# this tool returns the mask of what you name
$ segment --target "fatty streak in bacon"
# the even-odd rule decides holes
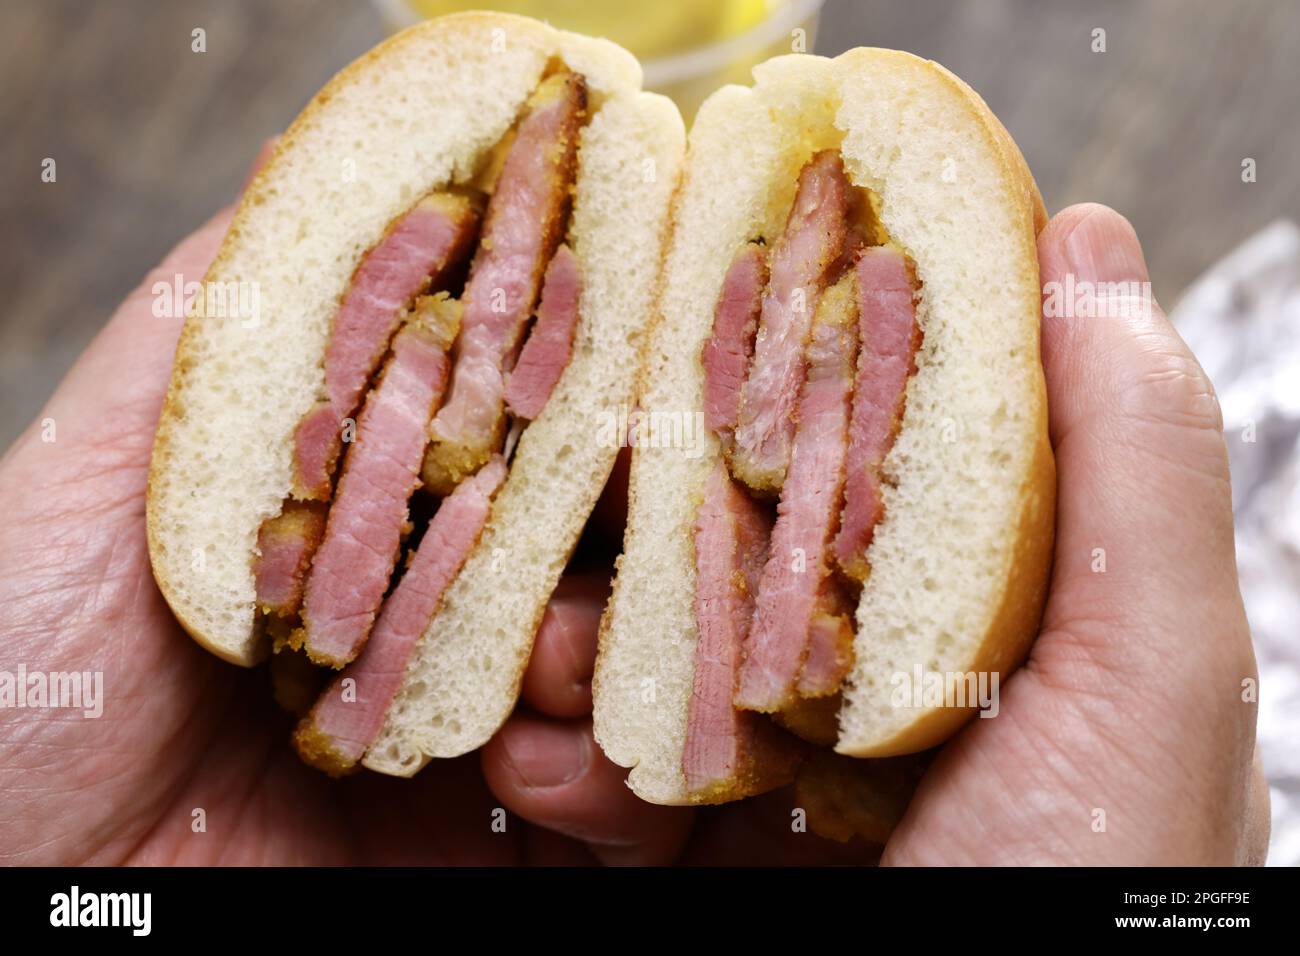
[[[296,747],[305,761],[332,774],[347,772],[359,761],[382,728],[385,714],[404,677],[413,650],[440,605],[444,593],[459,572],[490,516],[491,499],[506,477],[506,463],[496,455],[476,475],[464,482],[441,503],[396,589],[384,604],[371,636],[360,656],[333,680],[293,735]],[[344,679],[353,679],[353,696],[344,697]]]
[[[765,287],[768,281],[767,249],[759,243],[747,243],[732,261],[724,278],[721,293],[715,309],[711,334],[703,349],[705,425],[729,445],[739,417],[742,388],[752,356]]]
[[[358,423],[357,439],[346,458],[337,493],[330,508],[326,530],[307,580],[302,614],[305,650],[315,662],[338,668],[352,660],[365,642],[393,571],[427,439],[427,426],[445,386],[450,365],[445,351],[454,336],[454,320],[447,315],[455,306],[446,300],[428,299],[428,310],[398,333],[380,382],[368,397]]]
[[[577,141],[586,106],[585,81],[578,75],[564,70],[545,79],[531,97],[488,204],[481,240],[464,294],[465,312],[448,399],[431,426],[433,442],[425,461],[424,481],[435,493],[445,493],[463,477],[474,472],[500,444],[504,431],[505,375],[534,306],[543,271],[557,245],[567,213],[576,160]]]
[[[772,254],[769,287],[763,298],[754,359],[743,386],[732,461],[733,473],[757,492],[780,492],[790,459],[796,408],[805,374],[804,351],[815,311],[829,274],[845,245],[850,187],[837,151],[824,151],[815,155],[800,173],[795,199],[784,230]]]
[[[258,534],[258,553],[253,566],[258,608],[264,613],[287,617],[297,614],[302,600],[303,581],[311,562],[311,558],[324,533],[325,511],[322,506],[312,503],[289,502],[280,514],[262,524]]]
[[[847,575],[864,582],[870,572],[866,557],[875,527],[883,513],[881,493],[881,468],[895,438],[903,412],[907,380],[913,370],[921,336],[914,309],[914,284],[902,252],[891,245],[866,249],[856,264],[861,345],[858,359],[846,471],[844,505],[834,551],[839,566]]]
[[[790,738],[756,714],[737,711],[732,702],[745,632],[750,619],[772,524],[765,508],[753,501],[729,475],[721,459],[708,480],[694,529],[697,576],[695,610],[698,633],[692,695],[690,699],[682,767],[690,797],[700,802],[753,794],[790,782],[797,762],[798,748]]]
[[[535,322],[527,337],[518,361],[509,376],[506,392],[506,403],[514,415],[531,420],[539,416],[571,357],[581,290],[581,278],[577,259],[566,244],[558,247],[546,271]]]
[[[354,414],[369,379],[384,356],[406,306],[455,267],[469,251],[477,231],[477,210],[467,197],[449,192],[427,196],[391,225],[379,243],[367,253],[355,271],[333,322],[325,358],[326,400],[313,408],[301,421],[295,433],[293,497],[303,499],[328,501],[334,471],[341,449],[342,422]]]
[[[789,471],[781,496],[769,554],[763,571],[735,701],[737,707],[765,712],[778,711],[795,696],[795,684],[807,652],[809,635],[818,606],[830,584],[827,558],[841,497],[857,334],[852,273],[845,276],[822,297],[807,350],[807,374],[799,399]]]

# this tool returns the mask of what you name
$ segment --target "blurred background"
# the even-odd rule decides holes
[[[284,127],[329,76],[386,35],[404,0],[168,0],[6,0],[0,42],[0,183],[0,294],[0,447],[5,447],[41,407],[55,383],[120,300],[171,245],[233,197],[260,142]],[[982,94],[1023,149],[1051,211],[1087,199],[1108,203],[1129,216],[1146,246],[1156,297],[1169,308],[1198,273],[1277,216],[1300,217],[1300,5],[1291,0],[1111,0],[1093,3],[1040,0],[827,0],[815,36],[815,51],[832,55],[854,46],[897,47],[942,62]],[[630,42],[653,60],[730,39],[807,4],[736,0],[603,4],[566,0],[514,0]],[[57,184],[39,181],[44,157],[57,159]],[[732,64],[729,77],[743,82],[749,64],[743,51]],[[1244,157],[1256,160],[1257,182],[1241,182]],[[204,29],[206,52],[191,51],[193,30]],[[1105,30],[1105,53],[1092,52],[1094,29]],[[449,7],[437,0],[411,0],[428,8]],[[776,41],[789,49],[788,29]]]
[[[124,296],[176,241],[233,198],[262,140],[280,131],[328,77],[401,24],[423,13],[470,6],[516,9],[622,42],[644,58],[648,84],[675,95],[687,114],[721,81],[745,82],[753,61],[790,48],[803,29],[809,50],[830,56],[857,45],[894,47],[942,62],[981,93],[1021,146],[1051,211],[1088,199],[1113,205],[1133,222],[1145,245],[1156,296],[1175,316],[1220,389],[1229,431],[1259,424],[1259,442],[1232,448],[1242,582],[1264,671],[1261,725],[1275,804],[1274,862],[1300,863],[1300,654],[1295,641],[1300,605],[1300,233],[1300,6],[1292,0],[970,0],[714,0],[657,0],[636,4],[546,0],[469,4],[432,0],[5,0],[0,38],[0,388],[0,448],[6,447],[43,405],[59,378]],[[46,158],[57,162],[57,182],[41,181]]]
[[[405,0],[168,0],[6,0],[0,42],[0,211],[0,447],[5,447],[40,408],[55,383],[123,296],[174,242],[233,197],[261,141],[282,129],[330,75],[385,36]],[[940,61],[979,91],[1019,142],[1051,211],[1085,199],[1112,204],[1132,220],[1146,246],[1156,296],[1168,308],[1189,282],[1235,245],[1276,217],[1300,218],[1300,5],[1290,0],[1110,0],[1088,3],[1041,0],[827,0],[811,48],[828,56],[857,45],[892,46]],[[674,52],[690,55],[695,47],[732,40],[807,3],[730,0],[614,4],[556,0],[513,1],[624,39],[656,62]],[[57,160],[57,183],[41,182],[41,162],[48,156]],[[1257,181],[1242,183],[1242,159],[1256,160]],[[192,30],[205,30],[206,53],[193,52]],[[748,65],[742,52],[729,77],[743,82]],[[1093,30],[1105,30],[1105,53],[1093,52]],[[430,9],[452,5],[438,0],[410,0]],[[789,49],[789,29],[782,27],[777,46]]]

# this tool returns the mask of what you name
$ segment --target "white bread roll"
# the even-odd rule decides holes
[[[1046,219],[1041,198],[1014,142],[976,94],[947,70],[904,52],[858,48],[832,60],[809,55],[782,56],[756,67],[754,88],[723,87],[704,104],[693,126],[660,302],[661,319],[652,336],[638,393],[643,411],[699,411],[704,407],[702,353],[725,272],[743,242],[780,233],[801,167],[817,149],[839,148],[851,182],[875,192],[884,229],[912,257],[922,286],[916,315],[925,337],[907,391],[901,431],[885,462],[884,512],[867,556],[872,569],[856,612],[855,663],[845,682],[837,751],[861,757],[911,753],[941,742],[971,715],[968,709],[904,709],[891,706],[891,676],[919,665],[927,671],[1001,671],[1004,675],[1022,660],[1038,628],[1053,540],[1055,480],[1039,346],[1040,293],[1035,238]],[[669,804],[689,802],[681,767],[696,643],[693,524],[706,480],[721,453],[717,440],[706,432],[695,449],[643,447],[634,452],[625,551],[604,620],[594,683],[596,737],[612,760],[631,769],[629,785],[646,800]]]
[[[479,161],[506,133],[554,57],[588,81],[590,122],[583,133],[569,242],[582,265],[583,289],[573,356],[543,414],[527,428],[483,536],[424,637],[371,764],[387,772],[412,773],[428,756],[461,753],[485,741],[510,711],[546,601],[612,466],[618,447],[598,441],[597,414],[628,403],[649,317],[684,140],[681,118],[669,100],[640,91],[640,67],[629,53],[608,42],[570,34],[515,16],[470,13],[425,22],[386,41],[341,72],[308,104],[246,192],[206,283],[255,282],[261,311],[255,326],[238,318],[187,318],[155,445],[149,481],[148,534],[155,577],[179,621],[200,644],[228,661],[251,666],[266,652],[255,627],[253,560],[260,523],[278,513],[290,489],[294,428],[322,394],[330,320],[362,255],[423,193],[470,180]]]

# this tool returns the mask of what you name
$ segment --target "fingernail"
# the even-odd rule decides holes
[[[1087,211],[1064,237],[1062,250],[1076,281],[1107,282],[1148,282],[1149,277],[1141,245],[1132,227],[1124,217],[1104,206],[1096,206]]]
[[[502,739],[507,759],[528,788],[543,789],[560,786],[574,781],[585,772],[590,762],[590,744],[580,725],[549,724],[537,722],[526,724],[508,731]]]

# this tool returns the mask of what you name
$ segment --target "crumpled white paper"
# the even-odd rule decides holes
[[[1272,820],[1269,865],[1300,866],[1300,454],[1300,228],[1291,221],[1277,221],[1240,245],[1187,290],[1171,317],[1214,383],[1222,408],[1231,468],[1238,571],[1260,669],[1258,737],[1270,786]]]

